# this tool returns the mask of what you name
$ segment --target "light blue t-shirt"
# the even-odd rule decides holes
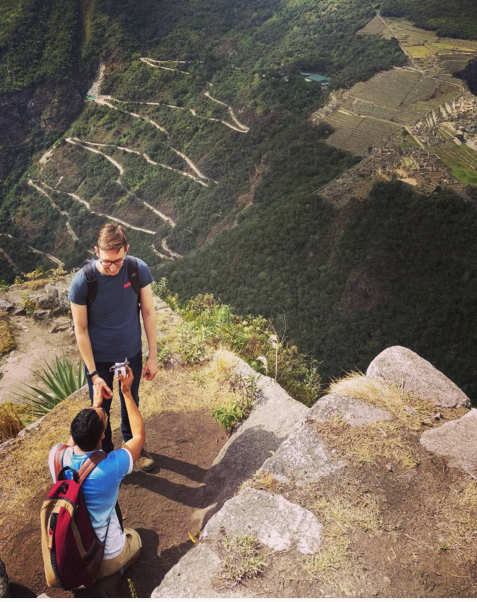
[[[133,470],[133,460],[129,451],[123,447],[108,454],[94,470],[90,473],[81,486],[83,496],[91,521],[92,526],[99,540],[104,543],[107,534],[104,559],[116,558],[122,551],[125,544],[125,535],[121,528],[115,509],[121,480]],[[92,452],[80,454],[73,454],[73,448],[69,447],[65,451],[63,457],[63,467],[67,466],[78,471]],[[49,466],[52,477],[55,483],[54,459],[58,444],[50,450],[49,459]]]
[[[104,275],[99,272],[94,261],[93,265],[97,282],[97,293],[88,313],[88,329],[95,361],[116,363],[123,361],[126,357],[131,358],[141,350],[141,331],[137,308],[137,296],[128,278],[126,261],[115,276]],[[70,301],[78,305],[86,305],[88,286],[83,269],[75,274],[71,284],[68,297]],[[140,288],[144,288],[153,281],[149,268],[143,261],[137,258],[139,280]]]

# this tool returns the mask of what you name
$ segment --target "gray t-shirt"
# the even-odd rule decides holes
[[[128,278],[126,261],[115,276],[104,275],[99,272],[94,261],[95,275],[98,283],[96,296],[88,313],[88,329],[95,361],[115,363],[134,356],[141,350],[141,331],[137,308],[137,296]],[[68,297],[70,301],[78,305],[86,305],[88,288],[84,271],[80,270],[75,275],[72,281]],[[137,258],[140,288],[144,288],[153,281],[149,268],[142,260]]]

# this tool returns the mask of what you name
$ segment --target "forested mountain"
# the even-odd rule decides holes
[[[4,133],[2,154],[3,195],[0,208],[0,247],[9,259],[0,266],[0,278],[12,282],[15,276],[56,259],[70,268],[80,265],[101,225],[113,218],[126,225],[134,252],[150,264],[156,278],[167,276],[171,289],[185,299],[199,292],[212,292],[240,312],[266,315],[302,351],[320,360],[325,380],[351,369],[364,367],[379,351],[394,343],[408,346],[434,363],[469,393],[476,395],[473,362],[477,346],[473,335],[477,226],[472,164],[464,165],[462,197],[440,185],[425,195],[400,182],[377,182],[365,201],[348,191],[347,202],[325,197],[322,187],[358,167],[361,157],[326,142],[334,127],[313,117],[358,84],[384,71],[420,75],[401,39],[394,35],[362,35],[361,30],[376,18],[406,19],[442,37],[469,39],[469,49],[462,42],[459,57],[471,57],[477,34],[477,16],[470,0],[458,0],[450,5],[439,0],[385,0],[380,4],[349,0],[180,0],[173,2],[122,0],[26,0],[22,3],[4,2],[0,11],[0,50]],[[415,100],[416,111],[437,110],[441,98],[450,105],[463,90],[449,74],[422,76],[405,97],[424,90]],[[362,101],[351,117],[352,96],[337,117],[360,122],[349,136],[357,135],[366,106],[383,112],[383,101]],[[396,105],[391,121],[378,115],[374,122],[398,132],[404,105]],[[413,138],[405,129],[398,146],[416,161]],[[461,174],[455,149],[444,148],[452,173]],[[84,99],[101,62],[101,78]],[[473,154],[472,149],[458,155],[465,163]]]

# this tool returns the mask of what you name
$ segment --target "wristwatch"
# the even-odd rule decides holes
[[[91,378],[96,375],[98,375],[98,374],[97,370],[92,371],[94,372],[88,373],[88,377]]]

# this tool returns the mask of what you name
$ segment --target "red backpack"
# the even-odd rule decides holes
[[[62,457],[68,446],[60,445],[55,453],[54,466],[56,481],[44,501],[41,510],[41,527],[42,549],[47,586],[70,590],[82,587],[89,588],[94,586],[104,554],[104,545],[95,534],[81,490],[81,485],[91,472],[106,456],[102,451],[96,451],[89,456],[78,472],[68,467],[62,468]],[[73,479],[65,479],[65,470],[70,470],[73,474]]]

